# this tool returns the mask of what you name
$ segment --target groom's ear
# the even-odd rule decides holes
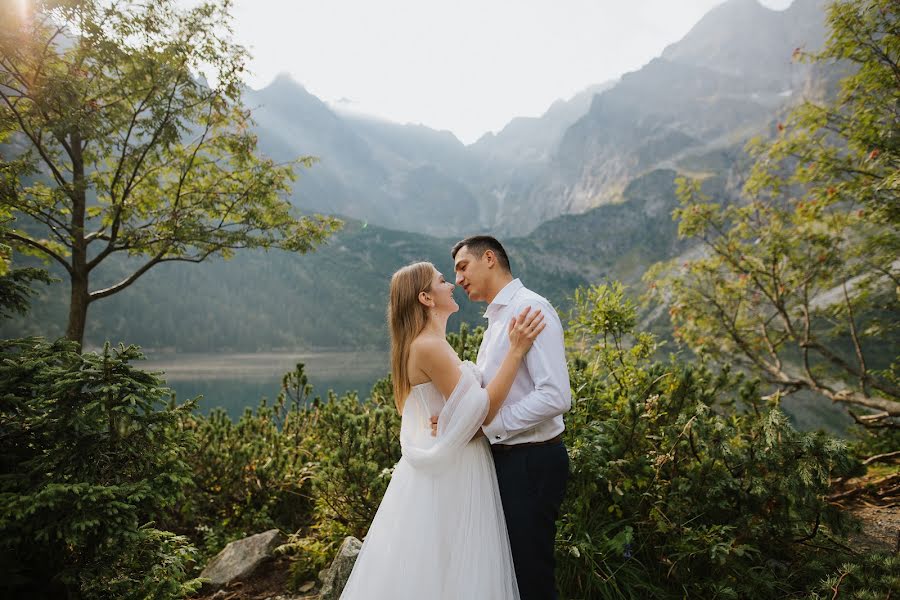
[[[482,259],[486,261],[488,268],[493,268],[497,263],[497,259],[494,251],[489,249],[484,252]]]

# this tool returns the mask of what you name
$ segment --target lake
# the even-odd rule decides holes
[[[296,363],[303,363],[310,384],[314,386],[313,396],[325,397],[329,389],[341,394],[350,391],[358,391],[362,399],[366,397],[375,381],[388,373],[389,353],[384,351],[333,351],[329,352],[278,352],[213,354],[207,353],[147,354],[147,360],[134,364],[143,371],[164,372],[160,376],[175,393],[177,400],[181,402],[199,395],[203,396],[198,405],[199,413],[208,414],[213,407],[222,407],[236,421],[244,411],[245,407],[256,407],[263,396],[274,402],[280,392],[281,380],[285,373],[294,370]]]
[[[157,354],[148,351],[146,360],[134,365],[146,371],[162,371],[167,386],[175,391],[177,399],[182,402],[199,395],[203,396],[198,405],[198,411],[206,415],[213,407],[223,407],[235,422],[247,407],[255,408],[264,395],[272,402],[277,398],[284,373],[293,370],[296,363],[303,362],[309,382],[314,386],[313,394],[325,398],[329,389],[341,394],[356,390],[362,398],[366,398],[374,382],[388,373],[389,351],[275,352],[253,353],[199,353]],[[805,431],[823,428],[834,436],[845,437],[852,421],[843,408],[804,392],[798,392],[782,400],[782,407],[789,416],[794,426]]]

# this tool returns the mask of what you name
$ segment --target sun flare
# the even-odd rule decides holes
[[[31,12],[31,0],[13,0],[17,6],[20,17],[24,20],[29,19]]]

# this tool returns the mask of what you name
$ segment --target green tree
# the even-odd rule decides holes
[[[680,207],[674,212],[680,235],[702,239],[704,254],[677,266],[671,263],[657,265],[646,274],[652,297],[668,302],[676,336],[696,351],[725,363],[736,362],[763,376],[781,395],[808,389],[829,399],[864,410],[850,413],[863,425],[895,427],[900,416],[900,386],[898,382],[898,287],[900,283],[900,136],[900,5],[891,0],[847,0],[833,3],[827,11],[831,32],[824,50],[811,56],[798,51],[799,59],[816,61],[822,73],[850,73],[841,80],[838,93],[819,101],[807,100],[778,125],[774,141],[753,141],[749,147],[756,161],[744,190],[748,200],[732,204],[714,202],[704,194],[699,181],[679,180]]]
[[[45,270],[33,267],[15,268],[12,263],[14,249],[20,252],[28,249],[8,238],[7,234],[14,219],[7,203],[0,203],[0,320],[10,318],[15,314],[23,315],[27,313],[30,303],[30,297],[35,293],[31,286],[36,282],[51,283],[56,281]],[[8,162],[0,158],[0,198],[10,198],[16,186],[21,163],[16,161]]]
[[[107,344],[102,353],[80,353],[77,343],[63,339],[48,344],[34,338],[0,341],[0,482],[0,559],[4,574],[0,589],[4,597],[55,598],[180,598],[199,589],[199,581],[189,577],[198,555],[187,539],[158,526],[160,521],[183,501],[192,476],[187,460],[193,436],[179,424],[196,406],[196,399],[175,407],[159,379],[128,364],[142,357],[135,346],[112,348]]]
[[[51,283],[59,280],[51,278],[47,272],[37,268],[28,267],[26,268],[12,268],[5,274],[0,276],[0,319],[10,318],[15,314],[24,315],[28,310],[30,303],[30,297],[35,293],[31,286],[35,282]]]
[[[102,2],[98,0],[35,1],[32,13],[24,14],[5,2],[0,23],[0,139],[3,164],[15,166],[15,177],[4,177],[0,208],[21,218],[20,228],[6,232],[5,238],[61,265],[68,274],[71,297],[66,337],[82,343],[89,304],[127,288],[153,266],[168,261],[200,262],[212,255],[230,256],[239,248],[272,248],[308,252],[340,225],[335,218],[294,215],[290,203],[282,197],[294,175],[292,164],[280,165],[258,155],[250,115],[240,101],[247,51],[231,40],[230,0],[210,0],[185,9],[173,0]],[[123,254],[141,259],[130,273],[115,284],[92,290],[89,284],[108,257]],[[297,161],[308,166],[313,160],[307,156]]]

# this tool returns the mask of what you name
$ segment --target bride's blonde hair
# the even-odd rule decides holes
[[[430,291],[435,271],[433,264],[429,262],[418,262],[403,267],[394,273],[391,280],[387,317],[391,341],[391,369],[395,402],[398,412],[402,413],[404,403],[411,390],[408,369],[408,362],[411,343],[423,330],[427,322],[427,307],[418,301],[418,294]]]

